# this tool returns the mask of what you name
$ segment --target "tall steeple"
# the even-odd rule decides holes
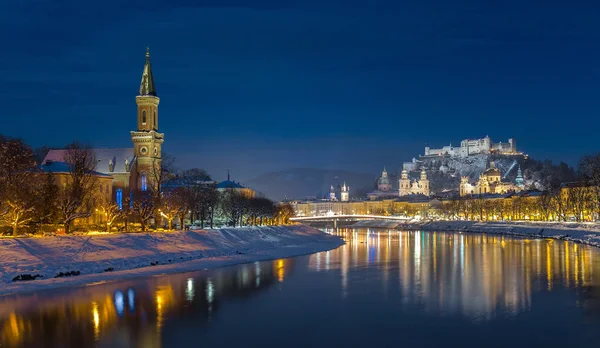
[[[519,165],[518,169],[517,176],[515,180],[516,185],[522,188],[524,185],[524,179],[522,173],[521,167]]]
[[[132,184],[132,187],[142,188],[146,187],[145,183],[152,184],[153,173],[160,168],[162,156],[162,145],[164,141],[164,134],[158,132],[158,108],[160,101],[156,93],[150,59],[149,49],[147,47],[146,52],[146,59],[142,75],[140,86],[139,93],[136,97],[137,111],[137,130],[130,132],[132,141],[134,145],[134,151],[136,160],[133,171],[135,175],[136,184]]]
[[[151,66],[150,57],[149,46],[146,49],[146,61],[144,67],[141,81],[140,85],[139,94],[141,96],[157,96],[156,90],[155,88],[152,70]]]

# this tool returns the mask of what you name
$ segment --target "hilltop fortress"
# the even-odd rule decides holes
[[[515,138],[510,138],[507,143],[499,142],[494,144],[488,135],[484,138],[480,139],[468,139],[462,140],[459,147],[453,147],[450,143],[450,145],[435,149],[426,146],[424,154],[422,157],[433,157],[437,156],[450,157],[456,157],[465,158],[472,155],[485,154],[521,155],[521,152],[517,151]]]

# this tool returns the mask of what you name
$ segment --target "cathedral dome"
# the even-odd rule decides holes
[[[494,167],[493,167],[486,169],[483,174],[484,176],[489,177],[494,176],[494,177],[498,176],[502,175],[501,174],[498,168]]]
[[[384,168],[382,175],[378,180],[377,182],[378,190],[381,191],[386,192],[391,190],[392,189],[392,185],[386,169]]]

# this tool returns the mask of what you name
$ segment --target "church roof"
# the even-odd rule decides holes
[[[50,161],[46,162],[42,165],[40,167],[43,172],[48,173],[50,172],[55,174],[64,173],[70,173],[69,168],[67,163],[65,162],[61,162]],[[104,177],[112,177],[108,174],[106,174],[96,171],[92,171],[92,174],[97,176]]]
[[[146,55],[146,60],[143,71],[139,92],[139,95],[144,96],[148,95],[151,96],[157,96],[155,85],[154,83],[152,70],[150,60],[149,48],[147,48]]]
[[[495,167],[491,167],[491,168],[486,169],[483,174],[487,176],[499,176],[501,175],[499,169]]]
[[[95,170],[98,172],[106,174],[119,173],[124,173],[128,172],[125,168],[125,158],[131,167],[134,160],[134,148],[98,148],[96,149],[91,149],[94,151],[97,163]],[[60,150],[50,150],[42,162],[44,164],[48,162],[65,162],[65,155],[67,150],[62,149]],[[110,171],[109,164],[111,158],[114,166],[113,171]]]
[[[234,181],[229,180],[225,180],[217,184],[217,188],[220,189],[225,189],[232,188],[234,189],[239,188],[237,189],[245,188],[244,186]]]

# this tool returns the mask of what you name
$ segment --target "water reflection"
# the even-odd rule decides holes
[[[161,332],[170,317],[184,318],[190,316],[207,320],[218,311],[220,302],[237,297],[247,298],[254,292],[284,280],[286,275],[295,264],[291,259],[245,265],[236,267],[198,273],[158,277],[145,280],[94,286],[62,293],[23,295],[1,298],[0,307],[1,347],[86,347],[90,346],[113,347],[161,347]]]
[[[310,333],[323,329],[318,336],[328,336],[332,344],[358,344],[361,338],[338,333],[349,326],[359,325],[365,338],[377,336],[379,340],[389,335],[390,342],[397,340],[394,331],[381,333],[381,323],[393,322],[415,327],[419,317],[424,317],[428,325],[443,329],[464,318],[474,325],[495,324],[494,319],[509,317],[526,332],[532,319],[517,320],[524,313],[547,317],[547,308],[536,308],[536,300],[545,295],[551,305],[562,303],[551,311],[559,328],[564,321],[579,326],[586,320],[596,325],[600,319],[600,282],[595,276],[600,270],[600,250],[562,241],[517,239],[491,235],[411,232],[343,229],[329,232],[341,235],[348,243],[337,249],[303,257],[251,263],[217,270],[148,278],[58,291],[50,291],[0,298],[0,347],[167,347],[188,346],[195,342],[242,346],[250,336],[255,340],[262,338],[261,328],[271,327],[268,339],[284,341],[291,336],[298,337],[293,346],[311,346]],[[462,339],[461,330],[447,329],[444,340],[456,333]],[[329,315],[326,325],[315,325],[314,319]],[[600,334],[588,330],[586,338],[600,340]],[[246,332],[230,335],[232,327]],[[409,329],[421,339],[429,336]],[[434,346],[446,342],[430,341]],[[470,328],[463,321],[461,329]]]
[[[391,272],[395,272],[394,278],[399,283],[398,288],[405,304],[421,303],[426,311],[434,313],[450,313],[459,312],[474,319],[491,319],[499,311],[513,315],[530,308],[533,287],[542,284],[548,292],[558,285],[565,287],[598,289],[599,281],[594,278],[594,269],[598,270],[598,262],[594,263],[594,255],[598,256],[598,250],[565,241],[517,239],[494,235],[451,233],[437,233],[341,229],[326,231],[345,237],[346,245],[334,251],[310,255],[309,267],[316,271],[340,269],[342,296],[348,296],[352,290],[348,288],[348,271],[360,265],[365,268],[375,268],[381,271],[381,286],[384,297],[389,291],[388,287],[392,277]]]

